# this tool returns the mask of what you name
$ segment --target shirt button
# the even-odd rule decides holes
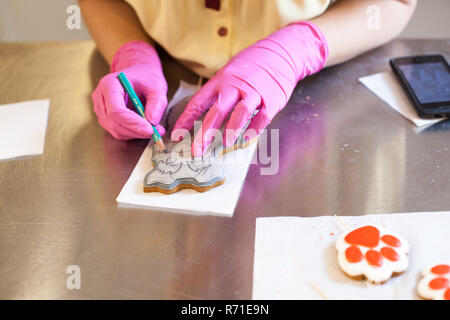
[[[218,35],[222,37],[225,37],[227,35],[228,31],[229,30],[225,27],[220,27],[218,30]]]

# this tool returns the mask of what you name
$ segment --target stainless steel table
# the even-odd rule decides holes
[[[358,77],[389,69],[387,60],[393,56],[439,52],[450,57],[450,41],[397,40],[337,67],[330,68],[303,81],[286,107],[271,124],[270,128],[280,128],[280,170],[275,176],[262,176],[258,165],[251,166],[233,218],[182,215],[174,213],[118,208],[115,199],[130,174],[145,146],[147,141],[117,142],[98,125],[92,109],[90,93],[108,69],[91,42],[16,44],[0,44],[0,104],[32,99],[51,98],[51,104],[44,156],[0,162],[0,298],[109,298],[216,299],[251,298],[255,217],[267,216],[360,215],[374,213],[450,210],[450,123],[445,121],[417,134],[412,124],[389,108],[356,81]],[[165,56],[164,65],[172,94],[180,78],[194,83],[196,76]],[[81,290],[66,289],[67,269],[69,265],[79,265],[81,272]]]

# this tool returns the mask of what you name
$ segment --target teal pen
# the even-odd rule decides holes
[[[121,72],[117,76],[124,89],[127,93],[129,97],[130,97],[135,108],[139,114],[140,115],[144,118],[145,118],[144,108],[141,102],[136,93],[132,87],[129,81],[123,72]],[[150,123],[153,129],[153,133],[152,136],[155,143],[165,152],[167,152],[161,137],[155,126],[154,126]]]

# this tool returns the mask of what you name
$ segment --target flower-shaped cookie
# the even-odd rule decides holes
[[[442,300],[450,300],[450,261],[448,262],[436,263],[428,267],[422,272],[423,278],[419,281],[417,289],[418,293],[421,297],[425,299]]]
[[[407,241],[399,235],[379,226],[367,225],[349,231],[340,236],[336,243],[336,247],[338,255],[338,262],[341,269],[350,277],[361,280],[365,278],[374,283],[383,283],[393,276],[397,275],[405,271],[408,266],[408,259],[409,245]]]

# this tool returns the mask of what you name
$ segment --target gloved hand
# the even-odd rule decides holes
[[[328,45],[324,35],[315,25],[309,22],[300,22],[284,27],[242,51],[235,56],[214,76],[206,83],[190,101],[176,123],[172,135],[172,140],[176,140],[179,136],[175,129],[191,130],[196,120],[210,107],[203,121],[201,132],[197,133],[192,146],[192,152],[195,157],[203,154],[211,142],[214,135],[213,129],[220,129],[223,122],[231,112],[231,116],[226,124],[223,138],[225,146],[233,145],[245,125],[251,118],[255,110],[259,109],[258,113],[251,121],[244,137],[248,140],[260,134],[273,118],[287,103],[298,81],[309,75],[320,71],[323,67],[328,56]]]
[[[159,123],[167,105],[167,85],[159,58],[155,49],[147,43],[138,41],[132,41],[124,45],[115,53],[111,67],[111,73],[102,78],[92,95],[94,110],[101,126],[115,138],[121,140],[128,140],[138,138],[150,138],[153,133],[150,123],[154,124],[161,136],[165,134],[165,129]],[[125,91],[117,78],[119,72],[124,72],[145,107],[145,114],[147,119],[142,118],[135,110]]]

